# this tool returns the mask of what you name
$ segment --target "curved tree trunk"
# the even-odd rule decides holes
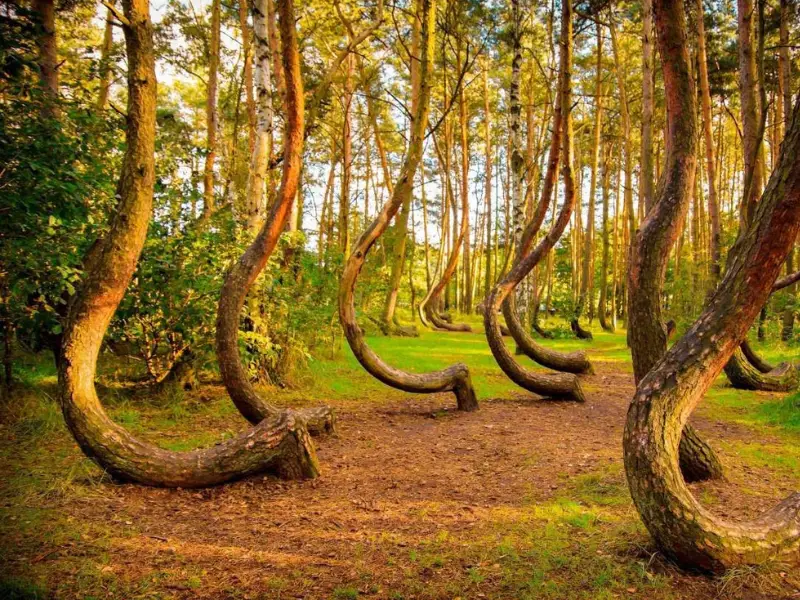
[[[558,88],[555,101],[552,124],[553,130],[541,198],[532,219],[526,226],[516,250],[515,269],[528,253],[543,223],[557,184],[559,163],[562,155],[562,137],[564,128],[563,109],[565,96],[562,92],[567,82],[569,64],[564,55],[558,77]],[[502,309],[509,332],[514,339],[519,350],[531,359],[545,367],[570,373],[592,373],[592,368],[584,352],[563,353],[543,347],[535,341],[522,324],[517,312],[514,294],[510,292],[502,304]],[[538,319],[538,306],[534,308],[533,325],[535,331],[544,338],[553,338],[552,334],[541,328]],[[515,286],[530,273],[539,261],[529,262],[526,270],[522,271]],[[519,365],[512,365],[507,359],[503,359],[512,371],[520,369]],[[500,332],[505,335],[504,328],[500,324]],[[517,376],[525,381],[525,376],[520,373]],[[556,242],[562,233],[557,233]],[[548,247],[544,255],[550,251]],[[488,306],[488,298],[484,305]]]
[[[659,0],[656,18],[659,46],[661,53],[668,113],[668,138],[666,163],[654,205],[649,211],[631,248],[628,278],[628,339],[632,354],[635,380],[638,384],[663,356],[667,348],[668,333],[662,318],[662,292],[669,254],[684,223],[689,208],[697,156],[697,125],[694,86],[690,73],[684,16],[673,12],[684,8],[682,1],[669,8]],[[719,462],[710,446],[692,455],[692,450],[704,446],[696,432],[689,430],[693,442],[684,444],[683,463],[687,475],[695,478],[704,471],[711,477],[719,473]]]
[[[608,319],[608,280],[610,256],[609,214],[610,162],[610,145],[606,147],[603,168],[602,198],[603,210],[602,230],[603,242],[600,291],[598,303],[598,318],[602,329],[607,332],[613,333],[615,329],[613,325],[613,318]]]
[[[456,332],[471,332],[471,327],[466,323],[453,323],[438,313],[436,309],[437,301],[455,272],[457,265],[462,244],[468,243],[465,239],[469,223],[467,218],[469,207],[467,195],[462,195],[461,199],[462,217],[458,234],[454,241],[449,258],[439,279],[420,304],[419,311],[421,315],[424,313],[423,323],[431,322],[437,329]],[[442,164],[445,164],[444,155],[438,143],[438,139],[434,136],[435,145]],[[449,178],[447,178],[446,191],[450,198],[455,199]],[[454,204],[453,209],[454,218],[456,213]],[[448,152],[446,147],[443,152]]]
[[[591,309],[593,302],[594,255],[595,221],[595,199],[597,188],[599,157],[601,137],[603,109],[602,102],[602,54],[603,42],[601,26],[598,22],[596,34],[597,39],[595,97],[595,112],[591,158],[591,176],[586,231],[584,242],[584,256],[580,290],[573,317],[570,323],[571,329],[578,339],[593,340],[592,332],[581,327],[580,320],[585,306],[589,305],[591,317]]]
[[[507,275],[495,286],[487,299],[484,314],[484,325],[490,348],[500,367],[515,383],[528,390],[546,397],[571,399],[581,401],[585,400],[578,378],[574,375],[564,373],[544,374],[528,370],[519,365],[503,342],[497,312],[523,278],[545,257],[555,245],[569,222],[575,203],[575,187],[572,169],[573,153],[572,140],[571,99],[572,38],[572,7],[570,2],[563,2],[562,7],[561,25],[562,31],[560,42],[561,49],[559,85],[560,106],[565,111],[565,117],[561,121],[563,153],[563,169],[565,184],[565,199],[558,217],[548,233],[531,252],[524,255],[520,254]],[[536,230],[529,227],[520,245],[520,250],[525,251],[532,241]],[[545,202],[544,196],[540,205]]]
[[[156,88],[153,31],[147,0],[124,0],[123,5],[127,22],[124,27],[128,60],[127,148],[117,189],[119,203],[109,231],[99,250],[87,264],[85,280],[71,307],[65,328],[59,382],[59,398],[67,426],[84,452],[108,472],[121,479],[157,486],[178,487],[197,487],[217,484],[272,468],[287,477],[313,477],[319,474],[315,451],[305,428],[291,412],[286,412],[212,448],[187,452],[170,452],[136,438],[108,417],[98,399],[94,383],[97,359],[106,329],[132,277],[144,243],[152,210],[154,171]],[[283,3],[285,28],[284,46],[292,49],[285,59],[294,76],[299,78],[299,64],[294,36],[294,20],[291,0]],[[288,120],[302,133],[303,104],[301,94]]]
[[[451,391],[455,394],[460,410],[475,410],[478,406],[468,368],[463,364],[457,364],[438,372],[419,374],[402,371],[387,364],[367,345],[362,332],[356,320],[354,301],[354,292],[357,279],[366,259],[367,253],[386,229],[405,201],[412,194],[414,176],[422,159],[424,138],[428,120],[430,93],[430,75],[434,29],[435,0],[417,0],[416,18],[422,22],[415,25],[419,29],[421,54],[419,61],[412,60],[412,69],[419,69],[418,89],[411,91],[416,104],[411,123],[411,135],[404,164],[391,196],[375,219],[357,241],[344,269],[339,290],[339,317],[349,344],[358,361],[372,375],[387,385],[405,391],[419,393],[433,393]]]
[[[742,343],[740,348],[744,356],[750,364],[762,373],[768,373],[777,368],[760,357],[751,346],[746,338]]]
[[[733,387],[737,389],[779,392],[788,392],[797,389],[800,384],[800,374],[796,368],[789,363],[783,363],[771,370],[765,372],[756,367],[747,357],[740,346],[735,352],[724,368],[725,373]]]
[[[281,14],[281,38],[290,37],[289,43],[284,40],[283,47],[286,90],[283,109],[287,112],[284,140],[283,168],[281,186],[268,218],[249,247],[227,273],[223,284],[217,309],[216,332],[216,352],[222,379],[231,398],[244,417],[254,424],[277,417],[281,411],[264,400],[254,389],[240,360],[238,345],[239,317],[249,290],[265,266],[288,220],[297,192],[300,176],[304,130],[303,125],[303,93],[302,84],[297,73],[288,73],[300,59],[287,54],[294,48],[294,28],[285,26],[286,15]],[[334,427],[334,415],[328,407],[302,410],[297,414],[312,432],[332,431]],[[264,30],[259,26],[257,30],[258,56],[266,61],[266,44],[262,44]],[[259,12],[264,8],[264,0],[257,0],[253,7]],[[260,71],[264,72],[266,64],[260,63]],[[279,9],[285,9],[281,1]]]
[[[775,559],[797,560],[800,547],[800,494],[796,493],[751,522],[736,523],[717,517],[694,498],[680,475],[677,456],[679,433],[692,411],[737,350],[769,296],[771,287],[800,229],[800,111],[797,105],[781,151],[780,161],[754,211],[750,227],[740,238],[723,280],[704,311],[686,334],[667,353],[664,358],[640,383],[629,410],[624,434],[624,461],[631,494],[644,523],[660,548],[687,568],[719,572],[735,566],[758,564]],[[676,3],[675,12],[667,21],[681,20],[683,7]],[[667,0],[659,0],[657,14],[671,9]]]

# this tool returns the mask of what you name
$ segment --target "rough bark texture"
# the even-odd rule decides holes
[[[497,362],[510,379],[525,389],[549,398],[565,398],[581,401],[585,400],[578,378],[570,373],[544,374],[523,368],[515,359],[504,343],[497,312],[523,278],[542,260],[555,245],[569,222],[575,203],[575,187],[572,169],[573,157],[571,107],[572,31],[572,4],[565,1],[562,5],[561,25],[562,29],[560,44],[561,49],[559,86],[560,104],[566,114],[561,121],[563,153],[563,172],[565,184],[565,199],[558,217],[548,233],[531,252],[519,255],[509,272],[493,289],[487,299],[484,314],[484,325],[490,348]],[[524,236],[519,248],[525,252],[527,244],[531,243],[536,230],[529,236]]]
[[[681,477],[678,464],[679,433],[692,411],[738,348],[770,294],[771,287],[800,229],[800,114],[796,105],[783,146],[779,162],[761,199],[757,204],[751,225],[740,237],[724,278],[706,308],[689,330],[667,353],[664,358],[640,383],[628,412],[624,438],[624,459],[631,495],[644,523],[660,548],[677,561],[688,568],[719,572],[734,566],[758,564],[773,559],[797,560],[800,547],[800,494],[795,494],[755,520],[744,523],[734,523],[717,517],[694,498]],[[674,15],[664,15],[670,22],[681,17]],[[672,9],[662,5],[656,13]]]
[[[94,384],[98,356],[106,329],[132,277],[144,243],[152,210],[154,175],[156,88],[153,31],[147,0],[124,0],[123,5],[127,23],[124,27],[128,62],[127,146],[117,190],[119,203],[109,231],[87,267],[84,282],[71,307],[65,328],[59,382],[59,399],[67,425],[83,451],[109,473],[121,479],[159,486],[178,487],[196,487],[216,484],[271,468],[288,477],[315,477],[319,472],[313,446],[303,426],[290,411],[273,420],[268,420],[236,437],[212,448],[185,452],[170,452],[136,438],[109,418],[99,401]],[[287,0],[285,11],[292,18],[291,0]],[[300,117],[302,123],[302,99]]]
[[[741,348],[739,347],[725,366],[724,371],[732,386],[737,389],[777,392],[788,392],[797,389],[800,385],[800,374],[796,368],[789,363],[783,363],[768,371],[764,371],[762,367],[769,366],[758,361],[754,363],[750,361]]]
[[[252,423],[258,423],[265,419],[273,419],[281,412],[262,398],[252,385],[241,363],[238,347],[239,317],[249,289],[264,268],[281,234],[284,230],[296,196],[300,177],[304,131],[303,88],[299,73],[299,60],[293,20],[288,24],[283,1],[279,5],[281,38],[283,42],[283,64],[286,86],[284,105],[286,124],[283,137],[282,179],[280,189],[266,221],[249,247],[227,273],[221,290],[216,323],[216,352],[222,378],[228,392],[240,412]],[[334,418],[331,409],[323,407],[301,411],[299,418],[307,423],[308,429],[315,432],[333,430]]]
[[[648,213],[632,246],[628,275],[629,311],[628,340],[631,347],[635,379],[637,383],[650,371],[666,352],[668,336],[662,317],[662,291],[670,251],[683,227],[692,193],[697,149],[695,91],[690,71],[686,34],[685,17],[674,12],[684,8],[682,1],[668,10],[659,0],[656,22],[665,86],[668,137],[666,163],[654,205]],[[690,430],[696,443],[685,445],[684,464],[687,473],[696,476],[704,470],[711,476],[717,471],[716,466],[719,461],[708,462],[706,457],[715,455],[709,447],[693,456],[696,464],[690,464],[691,450],[699,445],[699,437]]]
[[[252,0],[253,26],[255,45],[256,118],[254,143],[251,149],[251,155],[246,192],[246,228],[255,236],[262,226],[266,211],[266,195],[265,186],[269,163],[272,154],[273,128],[272,83],[271,73],[272,59],[268,36],[267,9],[267,0]],[[240,0],[243,5],[247,0]]]
[[[367,345],[356,319],[354,300],[354,291],[358,276],[365,262],[367,253],[386,230],[390,222],[413,191],[414,176],[422,158],[424,138],[428,120],[430,93],[430,74],[433,48],[435,0],[418,0],[416,13],[421,20],[421,56],[412,58],[412,67],[420,70],[417,112],[412,117],[410,141],[399,178],[394,186],[392,195],[375,219],[357,241],[344,269],[339,290],[339,317],[349,344],[360,364],[372,375],[387,385],[409,392],[422,393],[433,393],[451,391],[455,394],[460,410],[475,410],[478,406],[467,365],[458,364],[437,372],[422,374],[409,373],[392,367],[385,362]]]
[[[751,346],[748,340],[746,338],[740,346],[742,353],[749,363],[759,371],[762,373],[768,373],[776,368],[776,367],[772,365],[760,357]]]

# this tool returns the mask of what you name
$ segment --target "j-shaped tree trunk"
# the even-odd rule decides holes
[[[461,198],[461,205],[462,217],[460,227],[451,248],[450,255],[438,281],[428,292],[426,296],[419,305],[419,311],[422,321],[427,325],[429,321],[438,329],[457,332],[470,332],[471,328],[468,324],[460,323],[452,323],[439,314],[437,308],[438,301],[456,270],[462,244],[469,243],[465,238],[468,227],[468,220],[467,216],[469,211],[468,196],[464,195]],[[453,200],[453,218],[456,212],[455,199],[450,178],[445,176],[446,196]],[[434,136],[436,150],[442,164],[446,164],[445,157],[449,149],[440,147],[438,139]]]
[[[98,249],[87,262],[84,282],[71,307],[65,327],[59,382],[59,398],[67,426],[84,452],[108,472],[119,479],[165,487],[196,487],[212,485],[271,469],[287,477],[315,477],[318,473],[316,455],[306,429],[293,413],[286,412],[212,448],[185,452],[172,452],[136,438],[109,418],[99,401],[94,384],[97,360],[104,335],[132,277],[144,243],[152,210],[154,179],[156,88],[153,29],[147,0],[123,0],[128,73],[127,145],[117,189],[118,205],[109,230]],[[287,131],[294,132],[287,145],[293,157],[288,162],[299,163],[299,145],[302,139],[303,102],[296,42],[294,36],[294,12],[291,0],[281,3],[287,68],[296,82],[294,105],[287,114]]]
[[[628,339],[632,354],[635,380],[637,384],[666,353],[668,336],[662,317],[662,293],[669,254],[683,226],[688,210],[697,158],[697,126],[694,85],[690,70],[686,36],[685,17],[675,12],[684,8],[681,1],[670,9],[660,0],[655,2],[658,45],[661,53],[667,108],[667,152],[665,169],[654,204],[648,213],[632,246],[628,273],[629,307]],[[687,440],[681,454],[684,473],[696,479],[705,471],[707,478],[721,476],[721,464],[710,447],[706,447],[697,435],[690,429],[691,440]],[[702,446],[702,451],[694,451]]]
[[[610,256],[609,207],[610,201],[609,197],[610,187],[610,153],[611,145],[606,145],[603,164],[602,201],[603,206],[602,229],[602,257],[600,291],[598,305],[598,316],[601,327],[605,331],[614,333],[614,322],[613,315],[609,319],[608,308],[608,281]]]
[[[800,387],[800,374],[796,368],[789,363],[783,363],[774,368],[767,371],[763,370],[768,364],[762,363],[755,354],[756,362],[752,362],[744,353],[743,348],[738,348],[725,366],[725,373],[733,387],[737,389],[779,392],[787,392],[792,391]]]
[[[562,154],[562,143],[564,127],[563,110],[565,96],[563,90],[569,84],[566,80],[570,66],[564,45],[562,45],[561,64],[557,80],[558,88],[554,105],[552,123],[552,135],[542,191],[537,208],[521,236],[519,243],[516,247],[516,258],[512,272],[529,253],[550,206],[558,181],[558,167]],[[523,325],[519,317],[513,292],[510,292],[502,303],[502,309],[508,330],[521,352],[539,364],[552,369],[569,373],[592,373],[592,367],[583,351],[564,353],[543,347],[531,336]],[[545,338],[553,336],[541,329],[538,322],[538,306],[534,311],[533,325],[537,332]],[[538,260],[534,262],[526,262],[527,270],[521,271],[515,286],[538,264]],[[515,372],[522,368],[512,360],[513,365],[503,358],[511,371]],[[527,375],[519,371],[515,376],[525,381]],[[545,256],[550,253],[548,248],[543,251]],[[501,333],[505,333],[501,324]],[[561,234],[557,234],[556,241]]]
[[[375,219],[357,241],[344,269],[339,290],[339,317],[349,344],[360,364],[372,375],[389,386],[409,392],[432,393],[451,391],[455,394],[459,409],[468,411],[478,409],[477,400],[466,364],[457,364],[438,372],[419,374],[402,371],[387,364],[367,345],[356,319],[354,300],[355,286],[368,252],[383,233],[412,192],[414,177],[422,159],[424,139],[428,120],[431,85],[430,78],[433,50],[435,0],[417,0],[415,10],[415,25],[420,31],[420,55],[411,59],[412,69],[419,69],[418,86],[418,90],[412,90],[412,98],[417,98],[418,105],[412,115],[410,138],[403,166],[390,198]]]
[[[640,382],[628,413],[624,438],[624,459],[631,495],[646,527],[664,552],[688,568],[717,572],[743,565],[753,565],[776,559],[797,562],[800,545],[800,494],[796,493],[753,521],[738,524],[716,516],[693,497],[679,473],[678,448],[680,432],[688,417],[740,345],[769,296],[772,285],[800,229],[800,111],[797,105],[786,135],[779,161],[760,200],[755,207],[751,224],[739,239],[723,280],[702,314],[683,337],[667,353],[662,361]],[[665,36],[665,28],[683,19],[681,4],[658,0],[656,13],[667,23],[658,36]]]
[[[282,12],[287,9],[282,0],[279,4],[281,38],[283,42],[283,57],[286,92],[284,99],[285,125],[281,185],[268,217],[251,244],[237,262],[227,272],[218,303],[216,325],[216,353],[223,382],[234,403],[245,418],[255,424],[265,420],[272,420],[282,412],[262,398],[253,387],[241,362],[238,346],[239,319],[248,291],[264,268],[281,234],[284,230],[297,194],[300,176],[304,133],[303,120],[304,115],[302,82],[299,75],[298,61],[293,20],[286,22],[290,17]],[[328,407],[299,411],[298,416],[312,432],[332,431],[334,425],[333,413]],[[264,22],[257,23],[258,54],[265,60],[258,63],[261,78],[269,68],[269,57],[263,55],[269,45],[263,44]],[[257,13],[267,14],[264,0],[256,0],[254,7]],[[266,83],[261,79],[260,86]],[[298,69],[290,73],[290,69]]]
[[[572,168],[573,158],[571,104],[572,35],[572,7],[570,2],[562,2],[561,24],[559,84],[560,107],[558,119],[561,123],[562,162],[565,185],[565,199],[557,218],[550,230],[532,251],[520,254],[509,272],[493,289],[487,299],[484,314],[484,325],[490,348],[497,362],[510,379],[525,389],[549,398],[566,398],[581,401],[586,400],[576,375],[564,373],[544,374],[523,368],[516,360],[503,341],[497,312],[520,282],[553,248],[569,222],[575,203],[575,186]],[[530,236],[524,235],[519,247],[523,250],[532,243],[535,229]],[[564,117],[559,116],[563,109]],[[556,179],[554,173],[551,182]]]

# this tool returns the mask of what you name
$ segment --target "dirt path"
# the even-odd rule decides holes
[[[99,546],[101,580],[109,583],[92,596],[117,598],[114,580],[143,597],[210,598],[491,598],[632,597],[649,598],[694,597],[789,598],[795,591],[792,583],[763,595],[751,587],[720,591],[720,583],[678,572],[657,557],[629,502],[622,471],[621,437],[627,403],[632,392],[631,376],[600,362],[597,375],[587,379],[591,399],[585,404],[543,402],[523,392],[512,399],[485,400],[477,413],[455,414],[450,396],[416,397],[388,392],[386,402],[341,411],[339,435],[317,440],[324,475],[316,481],[291,484],[264,477],[203,491],[149,489],[131,485],[102,484],[99,493],[60,499],[58,509],[88,525],[83,540],[52,548],[44,541],[10,563],[13,572],[32,560],[66,583],[79,576],[69,570],[95,544]],[[757,486],[744,498],[732,484],[720,483],[695,489],[733,516],[750,515],[784,491],[764,472],[752,471],[744,475]],[[711,440],[749,435],[746,429],[702,418],[695,422]],[[642,581],[608,585],[595,597],[599,567],[629,579],[632,564],[644,564]],[[543,583],[525,583],[541,570]]]

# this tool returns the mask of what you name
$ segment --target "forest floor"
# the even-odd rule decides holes
[[[55,377],[47,357],[30,358],[16,406],[9,408],[0,432],[0,598],[149,598],[520,599],[524,598],[759,599],[800,598],[800,572],[778,565],[765,569],[740,569],[716,579],[680,572],[655,550],[630,501],[623,472],[621,442],[626,409],[634,388],[624,332],[611,335],[595,330],[595,341],[556,340],[545,343],[563,350],[586,348],[598,372],[585,378],[587,403],[545,402],[511,384],[495,365],[476,320],[476,333],[424,333],[417,339],[370,338],[370,344],[394,365],[424,372],[461,360],[470,366],[481,405],[476,413],[458,414],[452,395],[416,396],[386,388],[365,373],[345,348],[336,359],[315,359],[295,390],[263,390],[281,406],[331,404],[338,412],[338,434],[315,439],[323,472],[317,481],[286,482],[263,476],[206,490],[162,490],[114,483],[81,454],[66,430],[54,401]],[[731,518],[749,517],[800,487],[800,412],[797,397],[734,391],[722,376],[691,420],[725,459],[728,481],[692,486],[698,499]],[[101,397],[115,420],[164,447],[177,450],[210,445],[246,427],[219,384],[206,384],[198,390],[153,396],[123,386],[125,366],[107,359],[101,371]],[[765,349],[773,361],[796,354],[792,349]]]

